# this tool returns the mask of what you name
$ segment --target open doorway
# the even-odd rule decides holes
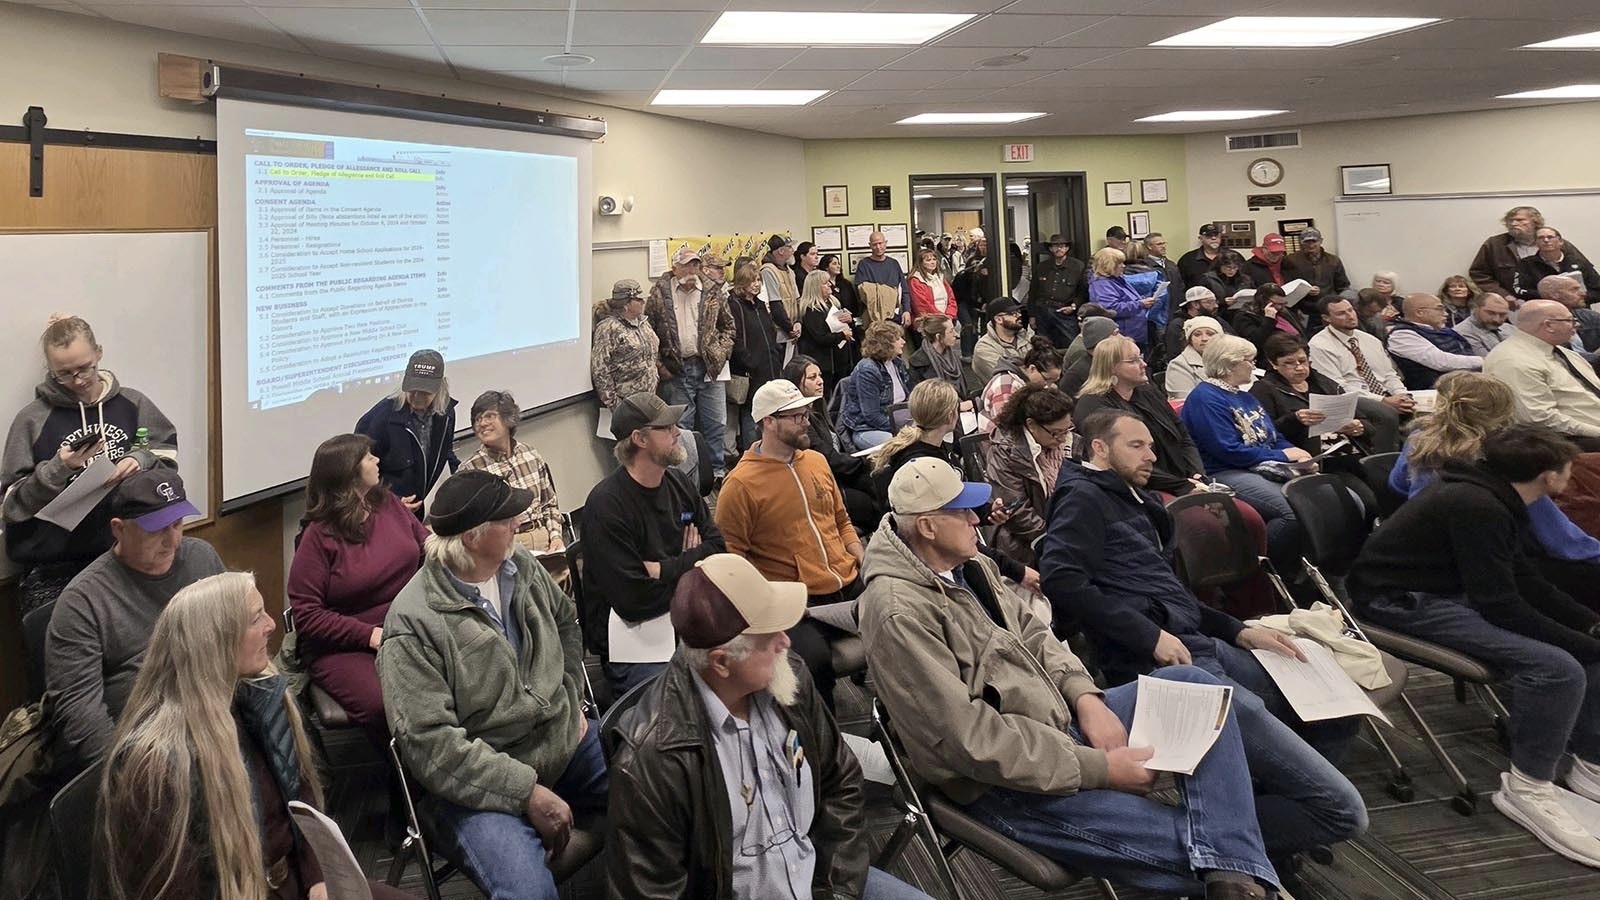
[[[919,238],[931,241],[939,255],[941,268],[957,296],[963,356],[970,356],[980,332],[982,306],[1002,293],[1002,273],[997,224],[999,213],[996,178],[988,174],[938,174],[910,176],[914,237],[910,255],[911,265],[916,266]]]
[[[1086,178],[1083,172],[1011,174],[1005,178],[1007,233],[1021,246],[1030,265],[1049,253],[1049,239],[1056,234],[1062,234],[1071,242],[1070,254],[1087,263],[1091,255],[1092,241],[1088,227]]]

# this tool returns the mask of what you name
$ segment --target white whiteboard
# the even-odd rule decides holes
[[[30,401],[45,372],[39,340],[51,312],[77,315],[88,321],[105,352],[101,365],[115,374],[120,383],[144,394],[173,421],[179,439],[178,461],[188,497],[205,517],[212,513],[209,456],[207,325],[210,293],[210,232],[182,231],[67,233],[0,232],[0,272],[4,272],[4,307],[0,319],[0,412],[8,429],[14,414]]]
[[[1340,198],[1335,200],[1336,242],[1330,249],[1341,257],[1354,289],[1368,287],[1373,272],[1387,270],[1398,274],[1400,292],[1435,292],[1448,275],[1465,274],[1484,238],[1505,231],[1499,220],[1512,206],[1527,205],[1538,208],[1549,224],[1592,259],[1600,252],[1600,189],[1580,190]]]

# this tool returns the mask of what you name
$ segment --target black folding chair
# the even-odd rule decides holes
[[[961,437],[957,440],[963,477],[967,481],[980,482],[987,481],[984,449],[989,436],[981,432],[976,432]]]
[[[95,830],[99,820],[99,790],[103,764],[103,759],[80,773],[58,791],[49,804],[49,813],[58,879],[62,900],[88,900],[97,863]]]
[[[637,705],[648,688],[662,676],[658,674],[630,688],[609,706],[599,722],[601,744],[609,765],[614,757],[620,739],[616,732],[622,716]]]
[[[386,882],[390,887],[398,887],[411,856],[415,856],[421,870],[423,884],[428,900],[440,900],[439,885],[460,872],[459,866],[449,860],[436,864],[429,849],[423,817],[419,816],[416,802],[395,738],[389,741],[389,759],[393,774],[398,784],[406,819],[405,836],[394,856]],[[547,863],[557,885],[567,880],[602,851],[604,839],[603,821],[579,823],[575,821],[566,847]]]
[[[1301,476],[1285,484],[1285,496],[1305,532],[1306,554],[1303,561],[1318,590],[1330,604],[1341,610],[1353,633],[1396,658],[1447,674],[1456,682],[1458,700],[1465,700],[1465,684],[1471,684],[1479,699],[1489,708],[1498,732],[1505,735],[1509,714],[1490,686],[1501,678],[1491,667],[1467,655],[1417,637],[1358,621],[1336,587],[1348,572],[1372,527],[1372,517],[1356,502],[1340,479],[1329,474]],[[1476,810],[1477,796],[1460,770],[1402,689],[1394,696],[1458,791],[1451,804],[1461,815],[1470,815]],[[1402,802],[1411,799],[1410,780],[1386,743],[1384,747],[1396,769],[1389,792]]]
[[[888,713],[880,701],[874,698],[872,706],[874,733],[884,751],[895,778],[894,794],[903,818],[872,865],[882,870],[893,864],[914,837],[922,837],[948,898],[962,899],[950,862],[960,850],[969,849],[1039,890],[1048,893],[1066,889],[1086,877],[986,826],[931,787],[922,793],[900,758],[898,742],[890,727]],[[1113,886],[1104,879],[1096,879],[1103,897],[1113,900],[1118,896]]]
[[[1173,500],[1165,506],[1174,523],[1174,541],[1180,577],[1195,591],[1232,587],[1264,575],[1284,609],[1293,609],[1293,599],[1270,560],[1259,552],[1232,493],[1197,490]]]
[[[829,422],[834,423],[836,436],[839,441],[841,452],[848,453],[861,449],[855,446],[853,438],[847,430],[842,427],[841,416],[843,399],[850,388],[853,375],[845,375],[839,379],[826,401],[826,411]]]
[[[42,698],[46,682],[46,668],[45,664],[47,631],[53,609],[57,601],[51,600],[27,613],[22,620],[24,642],[27,655],[29,682],[29,693],[27,698],[30,702]]]
[[[1397,452],[1371,454],[1361,458],[1360,463],[1364,479],[1374,495],[1378,504],[1377,514],[1383,519],[1392,515],[1406,498],[1393,490],[1389,485],[1389,478],[1401,455]]]

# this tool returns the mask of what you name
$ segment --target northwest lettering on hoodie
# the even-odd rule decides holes
[[[110,379],[100,399],[93,403],[82,403],[69,391],[51,382],[40,383],[35,394],[51,407],[43,422],[33,448],[34,460],[43,460],[55,455],[60,448],[89,433],[99,433],[105,438],[104,459],[114,462],[130,452],[139,423],[139,406],[121,391],[114,379]]]

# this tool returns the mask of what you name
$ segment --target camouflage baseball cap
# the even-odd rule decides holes
[[[721,256],[711,253],[701,257],[702,267],[705,268],[725,269],[728,266],[726,262]]]
[[[625,300],[639,299],[643,297],[643,291],[638,281],[633,279],[620,279],[613,284],[611,300]]]

